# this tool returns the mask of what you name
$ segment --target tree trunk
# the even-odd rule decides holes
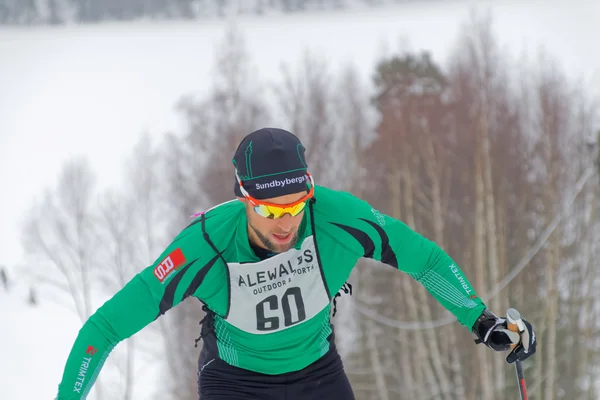
[[[415,389],[415,384],[420,380],[416,380],[413,372],[421,376],[421,370],[420,363],[421,357],[416,358],[412,357],[413,349],[409,344],[412,335],[407,330],[398,329],[397,332],[400,344],[400,353],[398,358],[400,363],[402,382],[402,386],[408,398],[413,398],[417,396]],[[389,185],[392,192],[391,197],[391,217],[401,220],[401,205],[402,201],[401,194],[402,174],[400,168],[394,168],[390,173]],[[402,311],[407,307],[399,305],[402,300],[410,294],[405,291],[407,284],[407,278],[399,273],[394,275],[394,283],[396,296],[393,296],[398,304],[395,304],[398,320],[403,320],[405,313]],[[408,305],[410,300],[406,299],[403,304]],[[412,306],[414,307],[414,299],[412,299]],[[412,213],[412,210],[408,210],[407,213]]]
[[[598,194],[595,189],[590,195],[586,209],[590,209],[586,215],[584,221],[586,228],[585,232],[587,239],[581,240],[584,247],[584,254],[583,263],[587,272],[583,276],[582,287],[583,285],[581,311],[583,316],[576,326],[582,323],[581,334],[581,341],[579,345],[577,361],[576,375],[579,387],[586,383],[595,381],[595,377],[592,371],[586,371],[590,363],[590,352],[586,345],[594,340],[595,323],[594,304],[598,294],[594,289],[594,283],[597,282],[598,271],[593,254],[598,243],[597,236],[593,229],[598,217],[596,205],[598,201]],[[593,399],[592,393],[588,393],[586,399]]]
[[[485,266],[489,272],[489,279],[491,284],[495,285],[499,282],[498,261],[497,232],[497,228],[495,214],[496,209],[494,195],[492,173],[492,165],[490,151],[490,137],[488,116],[490,111],[488,107],[488,99],[484,89],[482,87],[482,108],[480,112],[480,128],[478,134],[481,135],[482,154],[483,180],[485,199],[485,217],[487,244],[487,262]],[[505,373],[505,360],[501,357],[493,357],[493,373],[494,379],[491,386],[498,392],[504,383]],[[490,306],[493,311],[499,315],[503,315],[505,310],[500,309],[499,295],[496,295],[490,302]]]
[[[433,228],[433,241],[443,249],[448,251],[444,235],[444,229],[446,217],[443,212],[443,206],[442,183],[444,180],[445,165],[440,165],[443,156],[435,153],[432,135],[429,125],[425,120],[422,124],[425,151],[424,158],[427,161],[425,166],[431,183],[430,187],[431,191],[432,211],[431,216]],[[439,336],[447,339],[440,341],[447,346],[438,354],[441,357],[447,356],[445,364],[450,366],[451,374],[453,379],[451,392],[446,395],[453,397],[457,396],[464,397],[465,390],[463,378],[459,365],[460,358],[456,344],[456,336],[455,331],[452,326],[442,328]]]
[[[548,323],[548,330],[546,338],[547,342],[545,348],[547,356],[546,363],[548,370],[545,379],[544,400],[554,400],[555,391],[554,388],[556,376],[556,366],[557,362],[556,357],[557,328],[558,308],[558,289],[557,278],[560,252],[559,245],[559,228],[554,233],[551,239],[550,248],[547,253],[546,284],[548,307],[547,319]]]
[[[452,400],[452,392],[449,379],[445,371],[436,334],[434,329],[425,329],[425,336],[429,346],[428,345],[429,354],[435,375],[439,384],[443,399]],[[418,291],[419,302],[422,310],[423,319],[428,321],[434,319],[429,304],[429,293],[423,288],[419,288]]]
[[[375,337],[375,326],[371,323],[366,323],[366,331],[367,347],[372,370],[374,375],[376,388],[378,395],[378,399],[383,400],[389,400],[388,391],[385,380],[383,367],[378,349],[377,341]]]
[[[507,258],[508,249],[507,226],[507,215],[508,205],[507,194],[508,196],[506,185],[502,185],[499,196],[499,201],[495,205],[498,225],[497,223],[498,257],[498,278],[503,277],[508,273]],[[500,356],[496,355],[499,361],[498,372],[498,391],[502,392],[506,390],[507,376],[507,372],[505,358]],[[510,307],[509,301],[510,297],[507,289],[497,295],[498,301],[498,312],[503,313]],[[520,307],[524,306],[523,301],[514,303]],[[512,286],[515,287],[520,284],[516,280]],[[497,284],[497,279],[493,284]],[[513,380],[509,382],[515,382]]]
[[[486,269],[485,248],[486,244],[485,237],[485,195],[483,163],[482,156],[481,138],[477,137],[477,141],[475,157],[475,166],[474,170],[475,176],[475,199],[476,203],[475,218],[475,258],[474,262],[476,270],[476,285],[478,292],[482,295],[487,292],[486,283]],[[478,353],[480,373],[480,384],[482,399],[491,400],[495,399],[495,392],[491,374],[490,365],[488,362],[489,354],[489,349],[484,346],[478,346]]]
[[[430,387],[430,392],[436,393],[440,391],[439,382],[434,375],[427,349],[423,330],[415,330],[412,336],[415,343],[412,351],[416,351],[417,357],[412,357],[412,362],[415,367],[416,381],[418,385]],[[402,170],[402,175],[404,183],[404,202],[406,210],[406,221],[407,225],[414,229],[416,224],[414,212],[415,208],[413,195],[414,191],[414,184],[410,172],[409,164],[411,148],[407,145],[404,149],[405,153],[403,158],[406,162]],[[407,279],[403,279],[402,284],[405,295],[407,311],[411,321],[419,321],[419,309],[416,296],[413,289],[414,283]],[[400,191],[400,185],[394,187],[395,191]]]

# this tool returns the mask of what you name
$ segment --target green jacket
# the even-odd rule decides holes
[[[179,233],[153,264],[140,272],[90,317],[81,329],[68,358],[58,393],[58,400],[82,399],[86,397],[111,350],[121,341],[133,335],[190,296],[196,297],[214,313],[214,325],[219,358],[235,366],[267,374],[278,374],[302,369],[324,355],[330,347],[330,301],[340,289],[361,257],[377,260],[408,274],[419,282],[469,330],[486,307],[454,261],[433,242],[415,232],[402,222],[381,213],[351,194],[316,186],[314,199],[304,213],[295,248],[261,261],[249,245],[245,208],[242,202],[233,200],[214,207],[194,220]]]

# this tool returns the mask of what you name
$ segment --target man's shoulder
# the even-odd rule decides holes
[[[356,196],[349,191],[337,190],[325,187],[315,187],[314,220],[316,230],[321,234],[317,236],[322,248],[332,249],[337,246],[341,246],[357,256],[368,253],[373,244],[372,235],[377,233],[373,231],[373,209],[368,202]]]
[[[365,200],[359,198],[349,191],[338,190],[323,186],[315,185],[315,207],[320,212],[325,212],[346,213],[355,211],[362,212],[371,208]]]
[[[349,191],[337,190],[325,187],[315,187],[315,202],[314,206],[315,216],[315,224],[323,228],[332,228],[332,225],[339,228],[341,225],[352,226],[362,225],[366,219],[372,219],[374,210],[368,202],[356,196]]]
[[[244,209],[244,204],[240,201],[236,199],[232,199],[216,205],[212,207],[201,213],[205,215],[206,219],[215,217],[223,219],[232,218],[237,218]]]
[[[358,197],[349,191],[337,190],[325,187],[319,187],[315,186],[315,224],[317,225],[329,227],[333,225],[339,228],[342,225],[348,226],[362,230],[366,229],[370,231],[373,227],[378,231],[393,221],[398,221],[390,217],[379,210],[371,203],[367,200]]]
[[[325,202],[338,200],[343,201],[352,198],[359,200],[350,192],[342,190],[334,189],[330,187],[318,185],[315,185],[315,192],[314,196],[317,201],[323,199]]]
[[[238,222],[240,216],[244,214],[244,204],[236,199],[234,199],[216,205],[194,215],[194,218],[187,227],[194,227],[195,230],[202,231],[202,224],[207,230],[214,231],[215,227],[223,226],[224,225],[229,227],[233,224]]]
[[[232,227],[237,225],[240,217],[243,213],[244,207],[242,203],[237,200],[231,200],[226,202],[216,205],[204,211],[196,213],[188,224],[179,234],[175,239],[176,241],[184,237],[190,238],[196,245],[200,242],[204,242],[204,232],[209,233],[211,240],[218,239],[222,230],[229,231],[233,231]]]

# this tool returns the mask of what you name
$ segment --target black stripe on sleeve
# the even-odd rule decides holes
[[[204,215],[206,214],[200,214],[202,215],[198,217],[184,228],[184,230],[185,230],[193,226],[198,223],[202,222],[202,219],[206,220],[214,216],[214,214],[209,216]]]
[[[348,233],[361,244],[364,250],[363,257],[368,258],[373,258],[375,247],[374,243],[367,233],[355,228],[348,226],[336,223],[330,222],[334,225],[342,229]]]
[[[389,244],[389,238],[386,232],[379,225],[372,221],[366,219],[360,218],[363,221],[369,224],[377,231],[381,238],[382,243],[381,248],[381,262],[385,263],[393,267],[398,268],[398,264],[396,255],[392,249]]]
[[[177,273],[173,279],[169,281],[159,305],[159,314],[157,315],[157,319],[161,315],[165,314],[167,311],[173,307],[175,292],[179,284],[185,273],[198,259],[196,259],[183,268]]]
[[[202,216],[197,219],[193,221],[181,231],[181,233],[174,239],[172,243],[174,243],[186,237],[190,234],[193,234],[193,231],[189,231],[187,230],[196,224],[203,222],[203,220],[209,219],[212,216],[204,216],[204,214],[202,214]]]
[[[210,260],[204,267],[202,267],[194,277],[188,288],[186,290],[182,297],[182,301],[195,292],[199,287],[203,281],[205,277],[210,270],[215,264],[217,260],[221,257],[221,254],[218,254]]]

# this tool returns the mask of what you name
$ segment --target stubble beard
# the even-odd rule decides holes
[[[294,232],[291,240],[289,243],[285,244],[283,248],[279,247],[255,228],[254,228],[250,222],[248,224],[265,247],[265,248],[274,253],[282,253],[289,250],[295,246],[297,242],[298,238],[298,231]]]

